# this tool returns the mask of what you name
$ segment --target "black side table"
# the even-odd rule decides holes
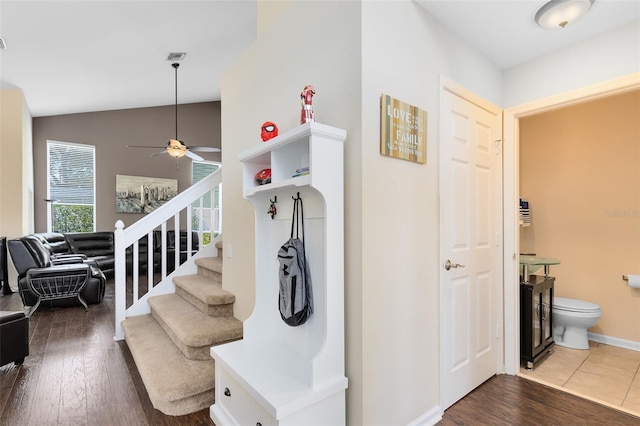
[[[2,291],[1,289],[3,295],[8,295],[13,293],[9,283],[8,277],[8,273],[7,250],[6,237],[0,237],[0,279],[2,283]]]

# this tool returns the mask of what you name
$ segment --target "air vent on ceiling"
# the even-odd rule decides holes
[[[183,60],[186,55],[186,52],[173,52],[169,53],[167,60],[172,61],[178,61]]]
[[[2,50],[7,49],[7,45],[4,39],[5,38],[0,38],[0,50]]]

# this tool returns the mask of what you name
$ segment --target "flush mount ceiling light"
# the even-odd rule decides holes
[[[538,25],[544,28],[551,29],[558,29],[563,28],[577,20],[586,14],[590,9],[595,0],[551,0],[539,9],[535,16],[535,20]]]
[[[187,147],[182,141],[178,139],[178,89],[177,70],[180,65],[177,63],[171,63],[175,71],[175,105],[174,109],[175,113],[175,138],[170,139],[165,147],[145,146],[140,146],[128,145],[128,147],[137,148],[164,148],[164,150],[151,155],[167,154],[177,159],[186,156],[197,161],[202,161],[205,159],[190,151],[211,152],[220,152],[219,148],[203,146],[197,146]]]

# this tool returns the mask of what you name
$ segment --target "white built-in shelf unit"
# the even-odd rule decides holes
[[[288,425],[311,424],[333,425],[345,423],[345,392],[347,385],[344,369],[344,253],[343,149],[347,131],[311,121],[286,132],[239,155],[243,170],[243,196],[253,204],[255,211],[255,307],[251,316],[244,322],[244,339],[211,348],[211,354],[216,363],[216,403],[210,407],[211,417],[217,425]],[[298,195],[303,199],[306,255],[310,267],[315,311],[306,324],[292,328],[283,322],[278,309],[279,277],[278,249],[290,237],[293,201]],[[259,185],[255,180],[256,173],[267,168],[271,169],[271,184]],[[268,213],[271,202],[276,201],[277,214],[273,219]],[[310,174],[295,177],[296,171],[307,167]]]

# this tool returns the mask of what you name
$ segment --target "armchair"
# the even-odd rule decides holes
[[[8,246],[10,255],[18,274],[18,289],[24,305],[32,307],[28,313],[29,317],[43,302],[49,306],[65,306],[75,299],[87,309],[87,304],[100,303],[104,295],[106,279],[102,271],[92,264],[88,263],[81,257],[64,257],[55,261],[61,263],[55,264],[49,252],[36,238],[25,237],[8,241]]]

